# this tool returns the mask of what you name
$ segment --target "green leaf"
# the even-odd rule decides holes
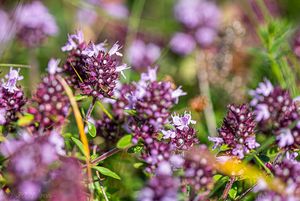
[[[94,138],[96,135],[96,128],[94,124],[90,122],[88,122],[88,132],[90,136]]]
[[[136,146],[131,147],[128,149],[128,153],[139,153],[143,150],[144,146],[140,145],[136,145]]]
[[[83,155],[85,155],[85,153],[82,142],[79,140],[73,137],[71,137],[72,140],[77,146]]]
[[[135,110],[131,110],[127,109],[129,110],[125,110],[123,111],[130,115],[134,115],[132,116],[136,115],[136,111]]]
[[[27,126],[32,123],[32,122],[34,119],[34,115],[28,113],[27,112],[24,116],[20,117],[17,123],[19,126]]]
[[[144,165],[143,163],[139,162],[138,163],[134,163],[133,166],[133,167],[138,169],[139,168]]]
[[[124,136],[117,142],[117,148],[122,149],[128,148],[128,147],[132,145],[132,135],[129,134]]]
[[[228,193],[231,199],[235,199],[235,198],[237,194],[237,186],[235,185],[233,185],[231,189],[229,191],[229,193]]]
[[[75,95],[75,100],[78,101],[80,101],[85,99],[89,96],[78,95],[76,97]]]
[[[107,176],[120,180],[122,179],[114,172],[107,168],[98,166],[93,166],[92,168],[98,171],[102,174],[106,176]]]

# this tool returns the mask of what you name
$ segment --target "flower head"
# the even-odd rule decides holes
[[[66,62],[64,65],[64,72],[68,75],[67,80],[70,85],[80,90],[81,94],[92,96],[99,99],[106,97],[110,98],[113,94],[117,84],[120,74],[124,75],[123,71],[128,68],[126,64],[119,64],[117,58],[123,56],[120,52],[121,47],[117,42],[107,51],[105,47],[105,42],[96,45],[91,42],[88,44],[84,41],[83,37],[82,32],[78,31],[76,35],[69,35],[67,44],[61,49],[68,52],[68,57]]]
[[[6,125],[12,122],[17,120],[17,113],[22,112],[22,108],[25,104],[26,103],[26,99],[23,91],[17,84],[18,81],[24,79],[22,78],[24,77],[19,75],[19,70],[16,70],[12,68],[11,67],[9,72],[5,77],[6,81],[2,79],[2,83],[0,85],[0,104],[1,118],[0,125]]]
[[[39,45],[46,39],[50,36],[56,35],[58,32],[58,28],[55,21],[54,17],[50,14],[47,8],[39,1],[35,1],[31,3],[26,4],[18,9],[16,13],[15,18],[17,25],[17,35],[22,42],[27,46],[32,47]]]
[[[219,136],[217,137],[212,137],[208,138],[215,143],[214,148],[224,144],[229,147],[229,155],[237,156],[242,159],[246,153],[255,148],[259,146],[255,139],[254,130],[256,126],[256,122],[254,120],[254,114],[247,105],[242,105],[238,106],[232,105],[228,105],[228,111],[227,115],[224,119],[222,127],[218,130]]]
[[[162,200],[160,201],[166,200],[164,201],[170,200],[175,201],[178,199],[177,196],[177,192],[179,185],[179,181],[176,179],[172,177],[172,173],[170,165],[166,162],[161,162],[157,171],[156,175],[148,182],[147,186],[142,189],[139,194],[138,197],[138,201],[147,201]]]

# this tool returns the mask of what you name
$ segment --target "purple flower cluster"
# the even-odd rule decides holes
[[[135,85],[136,90],[132,92],[132,96],[128,97],[131,99],[130,102],[131,109],[135,110],[135,115],[130,120],[130,128],[134,134],[134,141],[136,144],[139,138],[144,139],[146,143],[153,143],[153,138],[163,127],[167,122],[170,114],[169,110],[178,102],[178,98],[186,94],[182,91],[180,87],[175,90],[172,88],[172,84],[170,82],[158,81],[156,79],[156,74],[157,68],[152,68],[154,69],[149,69],[147,73],[142,73],[141,80],[137,83]]]
[[[130,64],[135,70],[140,71],[146,71],[144,70],[148,68],[147,67],[152,65],[160,56],[161,50],[160,52],[160,47],[155,44],[151,43],[146,44],[145,42],[139,39],[136,39],[131,45],[128,50],[127,55],[128,53],[128,60]]]
[[[67,44],[61,49],[68,52],[68,57],[64,65],[63,71],[68,75],[67,81],[68,79],[69,84],[80,90],[82,94],[92,96],[96,98],[101,99],[105,97],[111,97],[116,86],[120,72],[123,76],[123,70],[128,68],[126,64],[119,65],[117,58],[123,55],[118,51],[122,48],[116,42],[108,52],[105,47],[104,48],[105,43],[95,44],[91,42],[88,45],[84,40],[82,32],[78,31],[77,34],[69,35]]]
[[[212,2],[205,0],[179,0],[175,6],[174,13],[177,20],[182,23],[186,30],[186,33],[176,33],[172,39],[170,43],[172,50],[177,53],[185,55],[191,53],[196,45],[197,44],[204,48],[210,46],[214,40],[217,35],[217,31],[220,19],[220,12],[216,5]]]
[[[166,162],[161,162],[157,168],[155,176],[152,178],[150,180],[145,188],[141,190],[138,196],[138,201],[174,201],[178,200],[178,196],[177,193],[179,185],[179,181],[173,177],[172,176],[172,172],[170,164]]]
[[[125,123],[125,119],[123,118],[119,118],[118,116],[114,116],[113,119],[110,118],[106,115],[102,115],[104,116],[100,119],[96,121],[96,125],[97,135],[98,136],[102,137],[105,141],[105,149],[108,149],[114,147],[117,142],[120,138],[126,134],[126,131],[124,127]]]
[[[257,201],[270,200],[274,200],[283,201],[288,200],[299,201],[300,191],[300,176],[299,178],[300,170],[300,163],[297,161],[292,159],[285,158],[283,161],[279,163],[274,165],[273,170],[274,176],[275,176],[283,182],[286,187],[284,191],[284,194],[280,194],[269,190],[267,190],[263,187],[266,185],[261,185],[261,187],[257,187],[259,191],[262,191],[256,200]]]
[[[148,167],[146,169],[147,172],[154,172],[157,167],[159,164],[160,163],[164,161],[170,161],[171,158],[174,153],[175,149],[173,148],[176,148],[169,143],[161,141],[155,141],[150,144],[145,144],[145,146],[142,155],[141,153],[141,157],[148,165]]]
[[[248,153],[260,145],[256,142],[255,135],[255,131],[256,123],[254,119],[254,113],[250,109],[248,105],[243,104],[239,106],[231,105],[228,106],[228,111],[227,115],[224,119],[222,127],[218,131],[220,137],[209,137],[209,140],[215,143],[214,148],[223,145],[227,145],[229,149],[227,151],[229,155],[236,156],[241,159],[245,157],[243,156]]]
[[[35,130],[42,131],[50,131],[54,129],[60,129],[64,123],[67,116],[69,112],[70,105],[68,96],[65,94],[64,89],[62,85],[58,79],[58,72],[62,71],[58,66],[60,60],[51,59],[48,64],[48,75],[43,78],[41,83],[38,85],[37,90],[32,100],[33,105],[28,108],[28,113],[34,115],[34,125],[31,127]]]
[[[176,115],[172,116],[172,120],[171,124],[174,128],[170,130],[162,130],[164,140],[165,139],[170,139],[171,144],[176,147],[177,150],[187,150],[191,148],[194,144],[198,144],[199,142],[197,138],[196,131],[193,127],[190,126],[190,124],[194,124],[197,122],[191,119],[191,114],[187,113],[186,113],[182,116]]]
[[[15,19],[17,28],[17,35],[24,44],[29,47],[34,47],[41,44],[46,39],[50,36],[55,36],[58,32],[58,28],[55,21],[54,17],[50,14],[47,8],[39,1],[35,1],[26,5],[19,7],[15,15]]]
[[[24,97],[24,93],[20,87],[16,85],[18,81],[24,79],[22,78],[24,77],[19,75],[19,70],[16,70],[12,68],[10,68],[10,72],[5,76],[5,79],[3,79],[0,85],[0,125],[7,125],[17,120],[18,119],[17,114],[17,113],[22,112],[22,108],[25,104],[26,102],[26,98]]]
[[[185,155],[184,162],[183,166],[184,174],[182,178],[183,180],[183,184],[188,185],[189,185],[197,192],[201,191],[200,190],[204,192],[210,189],[211,189],[213,182],[214,169],[204,156],[198,153],[202,153],[208,152],[208,149],[206,145],[201,145],[198,147],[194,148],[189,152]]]
[[[33,137],[24,131],[19,140],[8,140],[1,144],[1,153],[5,156],[10,158],[7,168],[10,180],[9,186],[12,192],[8,196],[10,201],[21,197],[21,200],[28,200],[33,201],[43,197],[45,192],[48,192],[49,200],[71,200],[66,198],[72,198],[76,200],[85,200],[86,198],[82,184],[81,169],[78,163],[69,158],[64,158],[65,153],[64,148],[64,142],[59,133],[53,132],[46,136]],[[70,188],[67,191],[66,188]]]
[[[279,87],[274,87],[269,80],[265,79],[265,81],[259,84],[258,88],[249,92],[252,97],[251,106],[254,108],[255,118],[261,130],[273,130],[277,136],[278,144],[281,147],[294,146],[299,147],[300,121],[299,123],[300,118],[295,101],[292,99],[290,94],[288,90],[285,90]]]

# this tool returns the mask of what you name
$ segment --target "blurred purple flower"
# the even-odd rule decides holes
[[[80,24],[91,26],[92,25],[96,22],[98,16],[97,12],[91,9],[84,8],[80,8],[77,12],[77,17],[76,15],[77,20],[79,23]]]
[[[64,89],[57,77],[60,70],[58,66],[59,60],[51,59],[48,64],[48,70],[49,74],[42,79],[37,88],[37,90],[32,99],[33,105],[28,108],[28,113],[34,115],[34,121],[30,128],[34,131],[40,131],[49,132],[54,129],[60,129],[64,123],[68,114],[69,110],[70,104],[68,96],[64,93]]]
[[[7,42],[14,36],[15,32],[13,25],[9,18],[8,14],[3,10],[0,10],[0,25],[1,23],[0,30],[0,46],[1,44],[0,50],[2,49],[2,45],[3,45]]]
[[[58,32],[58,28],[55,21],[54,17],[50,14],[48,10],[42,3],[38,1],[34,1],[34,2],[26,4],[23,6],[19,7],[16,13],[15,18],[17,26],[17,34],[20,39],[23,43],[29,47],[39,46],[48,36],[55,36]]]
[[[196,40],[201,47],[206,47],[212,44],[215,39],[217,35],[216,31],[213,29],[209,27],[201,27],[196,31],[195,36]]]
[[[200,190],[205,191],[206,191],[212,187],[214,170],[212,166],[212,165],[209,164],[208,160],[204,157],[201,155],[205,152],[208,152],[208,148],[204,145],[200,145],[200,146],[194,148],[190,151],[186,153],[184,157],[185,161],[183,165],[184,174],[182,178],[184,186],[185,185],[191,185],[191,186],[195,191],[199,192]]]
[[[133,67],[136,70],[144,71],[147,67],[153,64],[159,57],[161,52],[160,47],[159,48],[156,44],[150,43],[146,44],[144,41],[137,39],[131,44],[129,48],[127,53],[129,62]]]
[[[176,53],[183,55],[185,55],[189,54],[195,49],[196,43],[194,39],[191,35],[184,33],[176,33],[172,38],[170,42],[171,49]]]
[[[140,191],[138,197],[137,201],[174,201],[178,200],[177,192],[178,190],[179,185],[179,181],[176,179],[172,177],[172,173],[171,166],[166,162],[161,162],[156,172],[155,176],[151,178],[146,187]]]

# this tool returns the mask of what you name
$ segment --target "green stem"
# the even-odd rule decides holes
[[[262,166],[267,173],[273,177],[274,176],[270,169],[266,167],[266,166],[262,160],[255,154],[254,153],[254,157],[258,163],[258,164]]]
[[[24,68],[31,68],[31,66],[30,65],[20,64],[7,64],[1,63],[0,66],[3,67],[14,67],[19,68],[17,67]]]
[[[106,115],[112,120],[113,120],[113,117],[111,113],[110,115],[110,113],[104,106],[100,101],[97,101],[97,102],[99,106]]]

